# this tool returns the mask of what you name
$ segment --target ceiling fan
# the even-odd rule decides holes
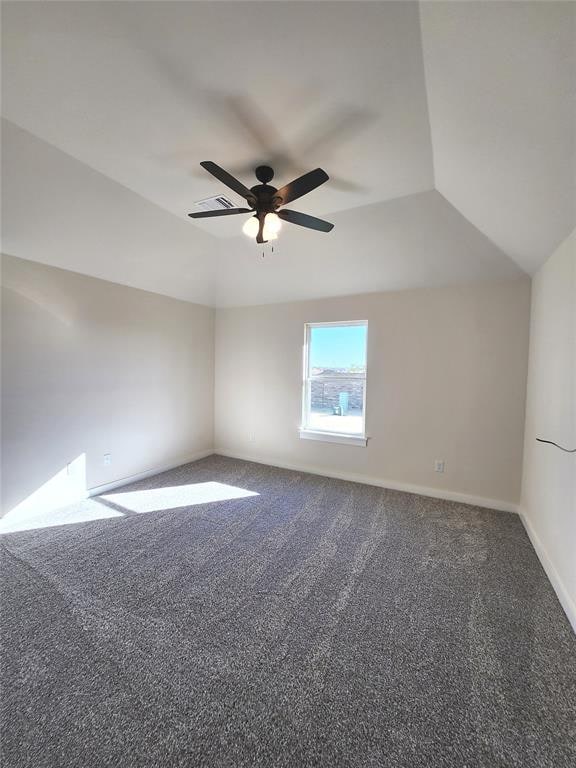
[[[283,221],[323,232],[331,231],[334,225],[321,219],[302,213],[281,207],[312,191],[329,179],[324,170],[318,168],[305,174],[279,189],[269,184],[275,174],[270,166],[260,166],[254,171],[259,183],[250,189],[215,163],[210,161],[204,161],[199,164],[220,181],[246,200],[250,208],[226,208],[215,210],[206,210],[187,214],[192,218],[198,218],[247,213],[254,214],[244,224],[243,231],[251,237],[256,236],[256,243],[264,243],[271,239],[275,239]]]

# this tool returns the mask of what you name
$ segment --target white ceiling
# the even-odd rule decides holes
[[[436,188],[456,207],[523,268],[533,272],[575,226],[576,194],[576,126],[574,116],[576,89],[576,5],[572,2],[472,2],[468,3],[438,2],[422,4],[421,12],[429,111],[432,133]]]
[[[466,281],[504,278],[534,270],[575,225],[574,88],[576,76],[574,32],[576,9],[573,3],[314,2],[62,2],[4,2],[3,6],[4,250],[12,254],[193,301],[219,305],[259,303]],[[271,158],[279,185],[317,165],[325,168],[333,180],[290,207],[330,218],[337,226],[327,235],[284,225],[274,253],[262,258],[260,249],[239,234],[242,217],[192,221],[185,216],[193,201],[229,191],[197,166],[202,159],[212,159],[252,184],[250,168]]]

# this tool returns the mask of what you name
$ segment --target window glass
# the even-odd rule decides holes
[[[304,429],[355,435],[364,434],[364,418],[366,387],[366,356],[367,322],[354,322],[352,323],[308,324],[306,328],[306,348],[303,414]]]

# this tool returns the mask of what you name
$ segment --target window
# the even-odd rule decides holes
[[[366,445],[365,427],[366,375],[367,321],[334,323],[308,323],[305,327],[303,397],[301,437],[305,438]]]

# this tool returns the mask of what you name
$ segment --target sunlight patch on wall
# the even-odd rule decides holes
[[[117,506],[136,513],[145,513],[214,502],[256,496],[260,494],[241,488],[217,482],[206,482],[177,486],[172,486],[128,492],[115,493],[102,495],[101,498]]]
[[[99,507],[86,501],[86,454],[81,454],[5,515],[0,521],[0,534],[62,525],[96,519],[123,516],[120,512]]]

